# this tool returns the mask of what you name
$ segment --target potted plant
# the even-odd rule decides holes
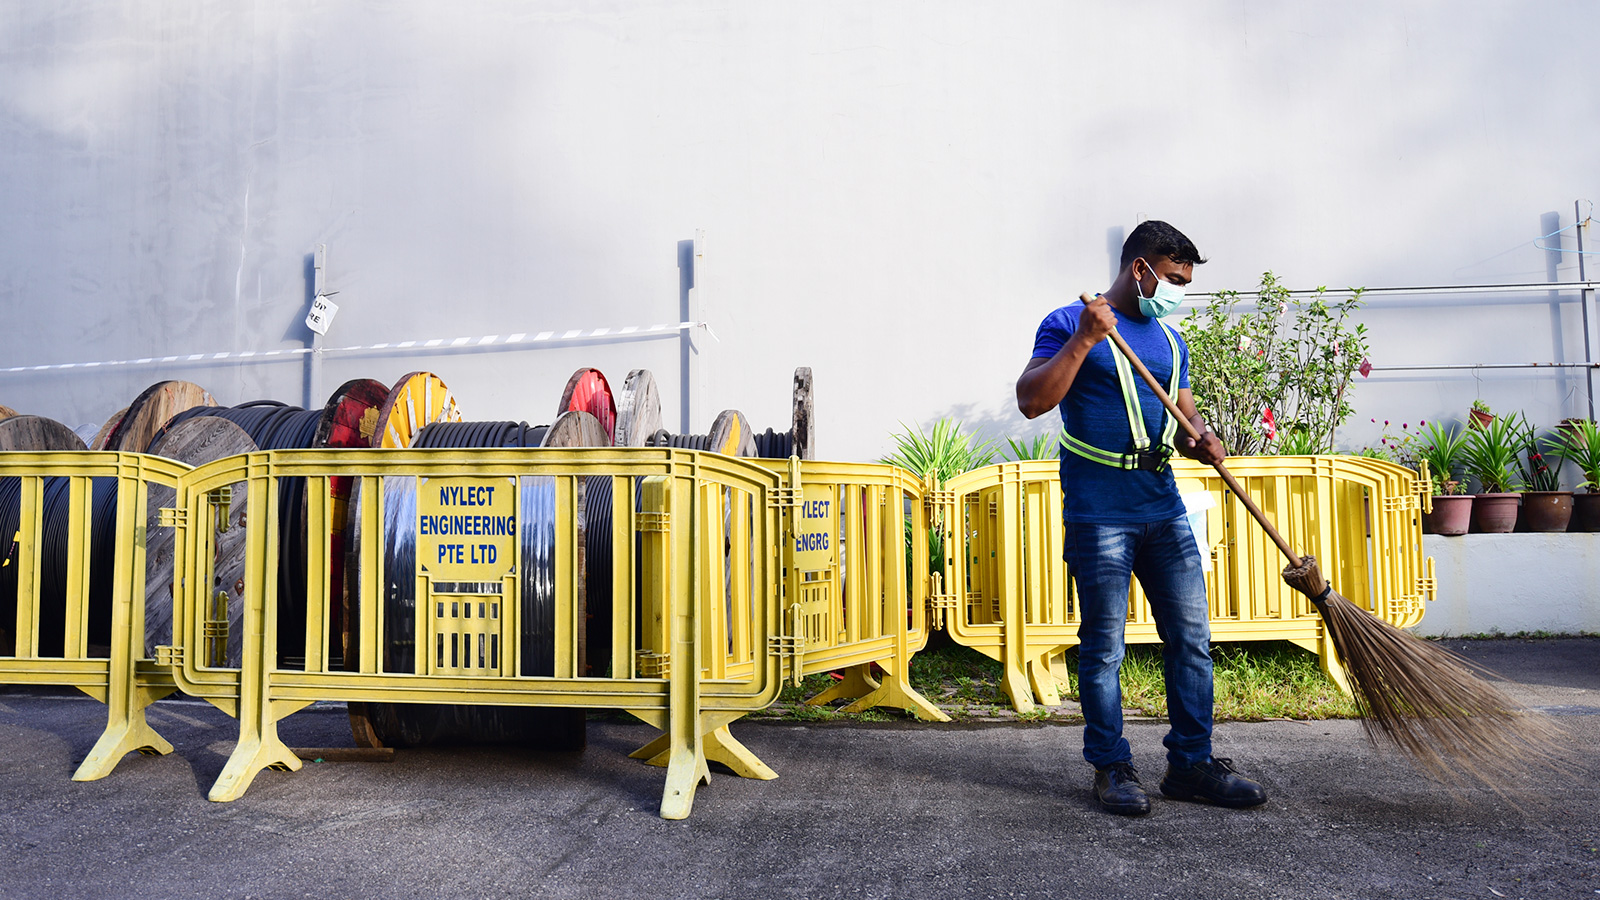
[[[1466,444],[1462,451],[1465,468],[1479,481],[1481,491],[1474,499],[1472,514],[1472,530],[1490,533],[1510,533],[1515,527],[1521,487],[1518,471],[1522,446],[1522,427],[1519,415],[1492,419],[1480,427],[1469,427]]]
[[[1424,533],[1455,536],[1468,533],[1474,497],[1465,494],[1465,486],[1456,476],[1467,440],[1466,430],[1453,434],[1450,427],[1436,421],[1424,424],[1419,440],[1415,445],[1416,458],[1427,463],[1432,490],[1431,511],[1423,514],[1422,521]]]
[[[1555,533],[1565,532],[1572,516],[1573,493],[1560,490],[1559,468],[1559,442],[1552,440],[1541,440],[1530,425],[1523,430],[1523,438],[1525,459],[1520,465],[1520,473],[1525,485],[1521,506],[1522,524],[1528,532]]]
[[[1580,469],[1585,480],[1580,486],[1585,491],[1574,495],[1574,511],[1569,530],[1585,532],[1600,532],[1600,426],[1589,420],[1577,420],[1563,435],[1563,445],[1560,451],[1562,458],[1573,463]]]
[[[1495,420],[1496,416],[1482,399],[1475,399],[1471,405],[1467,425],[1468,429],[1476,429],[1483,428]]]

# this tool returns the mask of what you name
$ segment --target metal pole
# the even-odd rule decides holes
[[[1582,280],[1578,282],[1553,284],[1547,282],[1537,283],[1530,282],[1519,283],[1466,285],[1452,286],[1446,285],[1364,288],[1363,297],[1386,296],[1406,296],[1495,293],[1541,293],[1553,290],[1593,290],[1600,286],[1600,282]],[[1322,291],[1304,289],[1288,291],[1290,297],[1309,297],[1321,293],[1333,294],[1351,292],[1353,288]],[[1195,293],[1187,296],[1197,301],[1215,298],[1216,293]],[[1259,298],[1259,291],[1241,291],[1235,293],[1240,299]]]
[[[679,330],[680,353],[680,433],[693,434],[692,415],[696,410],[696,386],[699,367],[699,349],[692,329]],[[680,276],[679,295],[679,322],[699,321],[697,313],[699,294],[696,288],[696,264],[701,251],[701,232],[697,230],[695,240],[678,241],[678,263]]]
[[[1583,234],[1587,223],[1582,217],[1580,205],[1581,201],[1574,201],[1579,283],[1586,285],[1580,290],[1583,328],[1585,363],[1593,363],[1591,331],[1591,314],[1592,292],[1587,284]],[[1595,416],[1595,388],[1592,367],[1585,375],[1588,404],[1588,418],[1593,420]]]
[[[1371,367],[1371,371],[1469,370],[1488,369],[1521,369],[1526,368],[1549,369],[1591,369],[1600,368],[1600,363],[1524,362],[1526,363],[1470,364],[1421,364],[1413,365],[1403,364],[1375,365]]]
[[[321,408],[322,400],[318,397],[322,374],[323,336],[312,330],[309,345],[311,352],[307,354],[304,408],[309,409]],[[325,273],[327,250],[326,244],[318,244],[315,249],[313,263],[313,280],[312,291],[313,299],[324,294],[325,288]]]

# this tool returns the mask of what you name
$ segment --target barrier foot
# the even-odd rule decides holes
[[[1058,691],[1065,693],[1070,692],[1069,672],[1066,664],[1065,651],[1059,651],[1049,656],[1049,671],[1056,680],[1058,685]]]
[[[298,771],[304,763],[276,736],[275,727],[270,733],[250,739],[242,738],[208,795],[210,800],[218,802],[232,801],[242,795],[259,772],[268,768],[280,771]]]
[[[1050,660],[1051,654],[1047,652],[1028,662],[1028,675],[1033,694],[1041,705],[1048,707],[1059,707],[1062,703],[1057,678],[1052,670]]]
[[[666,756],[670,746],[670,735],[662,734],[642,747],[629,754],[629,758],[646,760],[648,764],[662,766],[666,766]]]
[[[144,755],[166,755],[173,751],[173,745],[157,733],[146,721],[145,712],[143,707],[121,721],[110,723],[72,777],[73,781],[93,781],[107,776],[127,753],[137,751]]]
[[[841,698],[854,699],[863,697],[881,688],[879,682],[870,676],[870,664],[855,665],[842,670],[843,679],[805,701],[807,705],[817,706],[824,705]]]
[[[706,758],[700,747],[682,747],[672,754],[667,764],[667,773],[660,814],[662,818],[672,820],[686,819],[691,812],[695,793],[699,786],[711,782]]]
[[[1033,698],[1033,692],[1024,669],[1025,665],[1020,662],[1003,661],[1003,688],[1018,713],[1031,713],[1037,708]]]
[[[726,724],[701,736],[704,754],[708,762],[717,762],[727,767],[735,774],[741,777],[760,780],[774,780],[779,775],[733,736]],[[644,759],[650,766],[667,767],[670,760],[669,735],[664,735],[630,754],[630,758]]]
[[[884,669],[885,677],[882,684],[853,703],[843,708],[842,712],[854,713],[875,707],[885,707],[907,710],[923,721],[949,722],[951,718],[909,685],[906,673],[893,671],[891,661],[879,661],[879,665]]]

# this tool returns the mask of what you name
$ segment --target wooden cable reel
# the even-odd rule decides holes
[[[386,394],[369,426],[358,422],[357,434],[366,433],[367,447],[400,449],[409,447],[416,432],[434,421],[460,421],[461,415],[449,390],[437,376],[426,372],[414,372],[402,377]],[[360,653],[358,629],[361,569],[360,545],[363,538],[360,513],[361,497],[360,481],[354,481],[350,488],[347,501],[344,533],[343,591],[335,596],[340,601],[342,630],[341,641],[347,668],[353,669]],[[351,704],[353,718],[357,704]]]
[[[208,641],[200,661],[204,665],[237,668],[242,662],[243,581],[248,503],[243,483],[233,484],[225,520],[213,523],[211,542],[213,561],[213,583],[204,612],[210,635],[226,629],[222,641]],[[150,488],[146,534],[151,536],[146,548],[145,653],[153,658],[155,646],[174,643],[172,629],[174,578],[174,543],[172,529],[158,528],[159,509],[175,504],[175,489],[154,483]],[[257,451],[258,447],[250,435],[234,422],[214,416],[197,416],[166,427],[152,441],[146,452],[196,467],[229,456]]]
[[[814,458],[814,408],[810,367],[799,367],[795,372],[791,423],[788,431],[776,432],[770,428],[760,433],[754,432],[744,414],[737,410],[723,410],[716,418],[707,434],[673,434],[660,425],[659,396],[655,391],[654,381],[646,370],[636,370],[630,374],[619,408],[627,411],[619,416],[619,427],[630,441],[642,438],[642,442],[631,446],[669,447],[710,451],[734,456],[785,459],[794,454],[804,460]],[[655,410],[653,430],[645,432],[641,426],[652,405]],[[637,381],[637,391],[633,390],[636,375],[642,376]]]
[[[622,391],[617,398],[616,423],[613,435],[613,447],[643,447],[651,436],[663,429],[658,388],[652,373],[647,368],[630,370]]]
[[[578,369],[569,379],[563,391],[557,410],[558,415],[568,411],[585,411],[594,416],[604,433],[606,440],[604,446],[611,444],[617,418],[617,410],[609,384],[600,370],[586,367]]]
[[[39,635],[38,652],[40,656],[62,656],[64,649],[65,605],[66,525],[69,478],[44,478],[40,541],[40,590],[39,613],[35,626]],[[15,635],[18,589],[21,480],[15,477],[0,478],[0,655],[14,655],[16,647]],[[40,416],[18,415],[0,420],[0,451],[81,451],[87,449],[81,438],[66,425]],[[114,535],[97,528],[92,531],[89,624],[88,632],[90,645],[109,645],[110,614],[109,573],[95,561],[112,559]],[[116,481],[113,477],[92,479],[91,514],[99,511],[109,502],[115,520]]]
[[[248,447],[238,443],[236,453],[252,450],[295,450],[351,445],[359,436],[361,422],[369,423],[369,438],[376,426],[377,407],[387,398],[388,390],[381,383],[360,378],[342,385],[321,409],[308,410],[271,401],[253,401],[233,407],[193,407],[176,413],[155,435],[152,448],[165,441],[170,433],[197,419],[213,418],[233,422],[254,443]],[[285,477],[278,480],[278,592],[272,601],[280,635],[304,635],[309,603],[323,601],[305,595],[305,574],[308,557],[308,540],[306,519],[308,482],[302,477]],[[239,603],[240,578],[222,574],[242,565],[242,545],[235,547],[226,530],[215,532],[219,551],[215,563],[218,573],[207,615],[220,620],[222,607]],[[279,642],[277,666],[287,669],[304,669],[304,642],[290,638]],[[341,510],[348,492],[350,479],[329,479],[333,508]],[[332,634],[337,635],[342,603],[338,602],[332,581],[329,586]],[[336,519],[330,535],[335,547],[342,545],[342,519]],[[326,651],[333,660],[339,660],[343,643],[335,636]],[[342,575],[342,558],[334,557],[330,564],[331,575]],[[242,503],[244,496],[241,484],[233,492]],[[218,620],[209,627],[221,629]]]
[[[112,433],[127,414],[129,407],[125,407],[112,414],[102,425],[92,439],[87,441],[87,448],[93,450],[103,450]]]
[[[87,449],[83,440],[69,427],[52,419],[30,415],[19,415],[0,419],[0,451],[81,451]]]
[[[113,416],[115,423],[109,420],[103,429],[104,443],[89,449],[124,450],[141,452],[147,448],[157,432],[178,413],[196,406],[214,407],[219,405],[213,396],[198,385],[185,381],[162,381],[150,386],[137,397],[120,416]]]
[[[195,466],[260,449],[257,436],[268,442],[265,449],[344,447],[359,439],[364,422],[368,439],[374,431],[378,408],[389,392],[383,383],[361,378],[340,386],[319,413],[258,403],[231,408],[191,408],[175,415],[157,432],[146,451]],[[227,507],[228,519],[213,530],[213,585],[205,614],[211,634],[225,631],[226,638],[205,650],[208,665],[235,667],[240,661],[245,527],[248,503],[243,483],[234,484]],[[303,479],[285,479],[280,485],[280,571],[278,616],[284,635],[303,630],[307,598],[297,588],[303,581],[307,542],[304,492],[309,489]],[[156,531],[157,510],[174,502],[172,489],[153,485],[147,533],[153,536],[147,549],[146,634],[148,649],[171,640],[172,543],[170,532]],[[331,541],[335,550],[342,549],[342,514],[351,478],[330,479],[333,509]],[[253,434],[245,428],[258,410],[294,426]],[[303,664],[293,652],[303,645],[290,639],[280,648],[280,664],[290,668]],[[342,556],[335,552],[329,563],[334,579],[342,575]],[[331,606],[333,632],[337,637],[340,602]],[[342,648],[336,639],[329,651],[336,660]],[[329,582],[336,602],[338,581]],[[301,502],[284,502],[285,495]]]
[[[313,442],[316,448],[370,448],[378,430],[382,408],[389,399],[389,390],[382,382],[372,379],[352,379],[336,389],[325,405]],[[345,573],[350,502],[355,480],[348,476],[329,477],[330,505],[328,520],[330,530],[329,561],[329,629],[334,638],[330,656],[336,663],[346,658],[349,629],[345,625]],[[309,538],[303,518],[298,538],[303,560]]]

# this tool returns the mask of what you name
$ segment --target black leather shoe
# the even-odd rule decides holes
[[[1261,784],[1237,774],[1229,759],[1211,757],[1190,767],[1169,766],[1160,786],[1161,794],[1173,799],[1198,801],[1231,808],[1245,808],[1257,806],[1266,802],[1266,794]]]
[[[1094,781],[1095,792],[1102,808],[1108,812],[1120,815],[1143,815],[1150,811],[1149,799],[1139,780],[1137,771],[1131,763],[1124,762],[1097,769]]]

